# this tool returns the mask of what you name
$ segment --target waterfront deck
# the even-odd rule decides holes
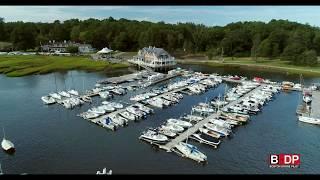
[[[199,128],[204,126],[204,124],[208,123],[210,119],[218,118],[217,117],[221,114],[215,113],[207,117],[193,126],[182,133],[174,139],[168,143],[164,145],[159,146],[159,148],[166,150],[167,152],[171,152],[172,150],[175,146],[177,144],[180,142],[184,141],[186,139],[191,135],[198,131]],[[233,101],[227,104],[224,108],[227,108],[234,105],[238,103],[243,99],[249,96],[253,93],[261,89],[266,85],[264,84],[262,84],[245,95],[235,101]]]

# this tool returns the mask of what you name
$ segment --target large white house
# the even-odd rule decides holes
[[[159,48],[148,46],[150,47],[145,47],[142,49],[138,51],[138,55],[133,57],[132,59],[128,60],[131,63],[135,64],[139,66],[153,68],[151,69],[158,70],[165,70],[173,68],[176,64],[176,62],[175,58],[171,56],[168,52],[161,48]]]

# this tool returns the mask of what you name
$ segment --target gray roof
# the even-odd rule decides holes
[[[142,50],[142,52],[154,53],[157,57],[162,56],[160,55],[165,55],[170,56],[168,52],[161,48],[151,47],[144,47]]]

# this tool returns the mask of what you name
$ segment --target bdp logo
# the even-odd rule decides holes
[[[269,157],[269,167],[272,168],[298,168],[300,165],[300,154],[271,154]]]

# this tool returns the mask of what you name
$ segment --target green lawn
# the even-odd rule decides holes
[[[233,58],[233,61],[231,57],[226,57],[222,63],[222,61],[214,60],[197,60],[193,59],[177,60],[182,64],[205,64],[211,66],[219,67],[226,66],[236,66],[246,68],[250,68],[254,67],[254,68],[263,70],[264,71],[276,71],[283,72],[289,74],[301,74],[313,76],[320,76],[320,65],[314,66],[298,66],[290,64],[288,61],[282,61],[278,59],[274,59],[270,60],[270,59],[259,58],[257,62],[253,60],[252,59],[251,57],[239,58]]]
[[[118,64],[110,63],[102,61],[94,61],[87,57],[77,57],[73,56],[69,57],[57,56],[45,56],[35,55],[7,56],[2,55],[0,58],[0,73],[4,73],[8,76],[13,77],[29,75],[34,74],[43,74],[58,71],[76,70],[97,71],[109,70],[123,68],[128,66],[124,64]]]

